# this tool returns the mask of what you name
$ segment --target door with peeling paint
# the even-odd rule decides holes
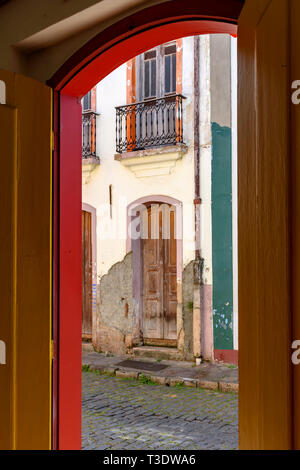
[[[152,204],[143,215],[143,329],[144,343],[159,345],[165,344],[176,345],[177,333],[176,317],[177,309],[177,266],[177,261],[175,231],[175,211],[173,207],[166,204]]]

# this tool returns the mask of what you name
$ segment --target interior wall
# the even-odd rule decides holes
[[[104,0],[75,0],[71,2],[62,0],[45,0],[37,2],[36,0],[12,0],[1,7],[0,22],[1,68],[24,74],[44,82],[51,77],[56,70],[75,52],[84,44],[98,33],[117,21],[146,7],[162,2],[162,0]]]

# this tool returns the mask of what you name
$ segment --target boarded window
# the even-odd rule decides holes
[[[156,69],[157,65],[156,56],[156,50],[152,50],[144,53],[144,95],[145,99],[150,98],[156,98]]]
[[[90,91],[83,97],[82,102],[82,107],[83,111],[91,110],[91,91]]]

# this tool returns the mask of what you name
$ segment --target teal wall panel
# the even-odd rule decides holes
[[[233,349],[233,277],[232,254],[232,167],[231,160],[232,148],[231,129],[228,127],[222,127],[216,123],[212,123],[212,254],[213,276],[213,315],[214,349]]]

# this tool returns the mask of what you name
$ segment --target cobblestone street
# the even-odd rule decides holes
[[[135,380],[127,380],[83,371],[82,376],[83,385],[82,400],[82,449],[133,450],[137,449],[154,450],[236,449],[238,445],[238,399],[237,395],[180,386],[171,387],[143,384]]]

